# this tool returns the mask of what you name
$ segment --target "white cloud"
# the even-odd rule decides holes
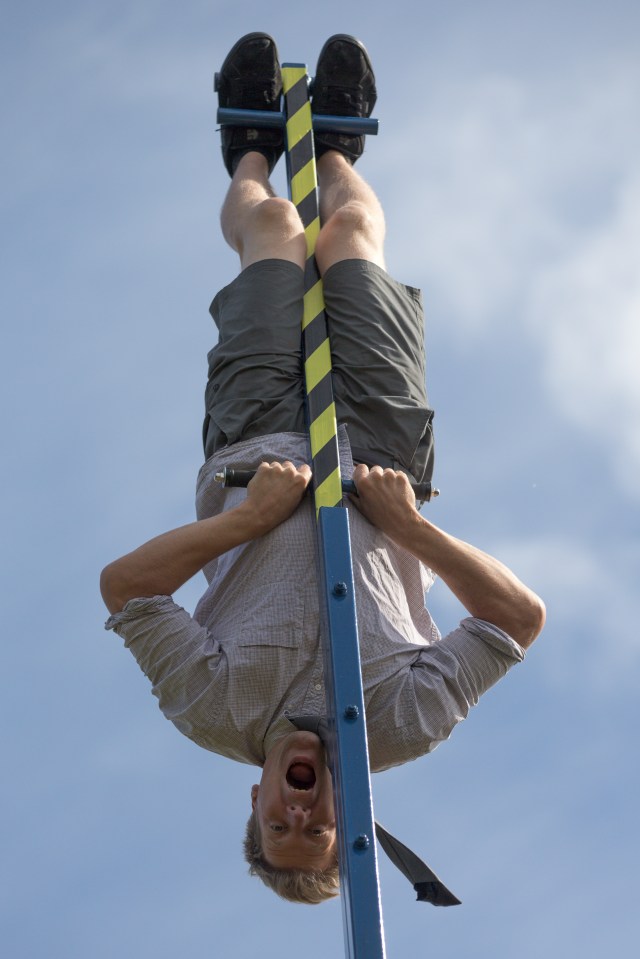
[[[545,161],[546,118],[519,83],[507,77],[488,77],[482,82],[440,90],[424,121],[424,128],[415,133],[407,153],[420,158],[412,175],[422,179],[420,188],[409,197],[396,177],[391,187],[390,226],[397,220],[391,252],[409,270],[425,275],[429,293],[444,302],[459,333],[479,335],[503,316],[505,308],[520,295],[528,273],[545,251],[558,246],[561,232],[551,202],[543,200],[549,177]],[[397,158],[391,149],[382,160],[392,170]]]
[[[637,686],[640,663],[640,649],[634,627],[638,613],[637,588],[640,548],[631,543],[602,544],[600,548],[574,538],[551,535],[525,541],[495,542],[489,550],[508,565],[524,581],[541,595],[547,606],[547,623],[543,637],[551,643],[540,662],[549,668],[549,678],[552,683],[562,685],[570,681],[602,693],[620,690],[621,685]]]
[[[545,374],[557,407],[567,419],[594,436],[594,441],[613,442],[614,466],[621,486],[631,495],[640,496],[640,378],[637,371],[640,354],[640,176],[623,182],[613,215],[597,230],[579,239],[574,251],[558,264],[550,265],[540,275],[531,303],[528,319],[534,334],[540,337],[546,355]]]
[[[489,76],[439,89],[419,128],[409,135],[407,154],[422,174],[422,186],[410,196],[397,172],[397,154],[392,144],[377,146],[392,237],[390,245],[391,272],[417,277],[446,319],[459,348],[472,350],[478,337],[499,336],[501,330],[520,330],[525,350],[527,337],[535,342],[541,362],[541,377],[555,409],[565,422],[593,437],[595,447],[610,457],[622,490],[637,497],[640,492],[640,379],[636,373],[640,344],[640,186],[636,160],[640,139],[635,117],[640,91],[640,71],[635,64],[608,60],[589,73],[567,77],[564,87],[527,84],[520,78]]]

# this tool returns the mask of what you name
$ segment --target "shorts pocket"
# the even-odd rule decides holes
[[[400,467],[408,471],[419,482],[430,481],[433,471],[433,433],[432,428],[433,410],[427,407],[420,407],[404,396],[365,396],[344,416],[351,441],[357,448],[384,452]]]

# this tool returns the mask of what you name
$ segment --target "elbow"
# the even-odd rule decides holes
[[[126,603],[128,598],[125,594],[123,579],[120,575],[117,561],[110,564],[103,569],[100,576],[100,591],[104,602],[110,614],[114,614],[121,611]]]
[[[546,621],[546,607],[541,598],[531,591],[527,591],[527,595],[523,599],[520,606],[517,627],[512,633],[513,637],[523,649],[528,649],[541,633]]]

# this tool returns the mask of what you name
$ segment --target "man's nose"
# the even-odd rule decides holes
[[[293,823],[297,823],[304,822],[309,817],[310,813],[308,809],[296,802],[290,802],[287,811],[289,817]]]

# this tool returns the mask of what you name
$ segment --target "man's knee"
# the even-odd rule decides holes
[[[374,239],[384,232],[384,221],[379,212],[371,210],[367,204],[358,200],[354,200],[347,203],[334,212],[323,227],[320,236],[325,233],[325,239],[332,235],[351,236],[355,234],[361,235],[369,239]]]
[[[306,258],[306,243],[303,226],[294,204],[284,198],[270,197],[257,204],[253,209],[245,233],[244,242],[241,247],[241,258],[244,267],[257,260],[269,258],[281,258],[296,263],[302,267]]]
[[[303,226],[294,204],[288,200],[280,197],[270,197],[255,206],[252,212],[251,223],[251,228],[254,233],[272,236],[275,242],[282,242],[304,234]]]
[[[359,201],[351,201],[335,211],[323,226],[318,236],[316,246],[316,257],[320,266],[323,271],[336,260],[355,258],[369,259],[382,264],[385,228],[383,214],[371,210],[367,204]]]

